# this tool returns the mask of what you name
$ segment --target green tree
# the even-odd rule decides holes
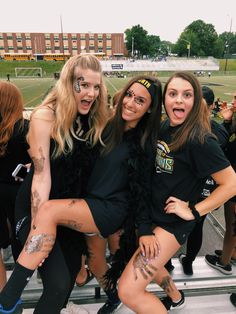
[[[218,39],[218,35],[213,25],[212,24],[208,24],[201,20],[196,20],[186,27],[180,36],[176,44],[175,48],[180,56],[187,55],[186,47],[187,41],[190,42],[191,48],[191,56],[214,56],[215,51],[214,47]]]
[[[152,58],[157,56],[158,52],[160,48],[161,43],[160,38],[161,37],[153,35],[149,35],[147,36],[148,40],[148,48],[149,46],[148,56]]]
[[[125,30],[126,40],[126,47],[130,55],[132,55],[132,51],[137,57],[141,57],[144,55],[148,55],[149,53],[149,45],[148,32],[145,30],[139,24],[135,26],[134,26],[130,29]]]
[[[220,33],[219,37],[222,41],[224,46],[224,53],[231,54],[235,54],[236,52],[236,34],[231,32],[225,32],[221,34]]]

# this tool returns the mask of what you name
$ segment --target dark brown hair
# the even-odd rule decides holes
[[[140,143],[141,147],[144,148],[146,141],[150,137],[153,145],[155,144],[159,130],[160,122],[161,118],[162,100],[162,88],[161,84],[159,80],[151,76],[145,75],[140,75],[134,77],[128,81],[124,88],[119,91],[119,98],[117,106],[116,113],[109,123],[105,131],[105,137],[104,141],[105,145],[104,152],[106,153],[112,150],[117,144],[121,143],[124,132],[125,122],[122,117],[122,106],[123,100],[127,92],[132,85],[139,80],[145,79],[150,81],[153,85],[155,90],[154,97],[152,97],[151,107],[150,105],[151,112],[145,114],[139,122],[138,126],[141,130],[142,136],[141,134]]]
[[[172,151],[176,151],[186,144],[188,140],[198,139],[200,143],[204,143],[205,138],[206,134],[211,133],[210,123],[207,111],[207,107],[206,103],[203,98],[201,86],[198,80],[194,75],[189,72],[177,72],[171,76],[168,80],[164,88],[163,93],[163,102],[165,107],[165,98],[169,83],[175,78],[180,78],[189,82],[193,88],[194,94],[194,103],[192,109],[187,117],[183,123],[174,134],[172,139],[172,143],[170,144],[170,148]]]

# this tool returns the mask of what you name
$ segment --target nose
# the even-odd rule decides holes
[[[176,99],[178,103],[179,102],[182,102],[182,95],[180,94],[178,94]]]
[[[135,101],[135,97],[133,96],[131,97],[127,100],[127,104],[128,106],[132,106]]]
[[[94,87],[90,87],[88,90],[88,94],[89,96],[94,97],[95,93],[95,91]]]

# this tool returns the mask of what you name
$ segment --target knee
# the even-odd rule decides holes
[[[49,222],[52,220],[52,213],[53,213],[51,209],[50,202],[51,201],[45,201],[37,210],[37,212],[35,216],[35,220],[39,222],[41,220],[44,222],[42,223]]]
[[[128,285],[126,285],[122,283],[119,282],[118,287],[118,295],[121,302],[127,306],[132,309],[135,305],[136,295],[134,295],[134,290],[129,288]]]

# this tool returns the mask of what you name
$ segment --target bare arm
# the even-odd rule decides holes
[[[226,168],[211,175],[211,176],[215,181],[218,186],[207,198],[200,202],[195,205],[196,210],[199,212],[200,216],[202,216],[208,213],[217,208],[223,204],[229,199],[235,195],[236,195],[236,174],[232,167],[230,166]],[[186,220],[193,220],[194,218],[190,208],[188,207],[188,203],[171,196],[167,199],[165,210],[167,214],[173,213]]]
[[[218,186],[217,187],[208,197],[196,205],[196,208],[199,212],[201,216],[206,214],[211,211],[219,207],[236,194],[236,174],[232,167],[230,166],[216,173],[211,175],[211,176],[215,181]]]
[[[30,124],[29,135],[30,154],[34,165],[34,172],[31,189],[31,209],[32,219],[33,219],[40,205],[44,202],[48,200],[51,187],[50,160],[49,152],[50,148],[50,140],[51,130],[53,123],[54,119],[53,115],[53,111],[47,108],[41,108],[32,115]]]

